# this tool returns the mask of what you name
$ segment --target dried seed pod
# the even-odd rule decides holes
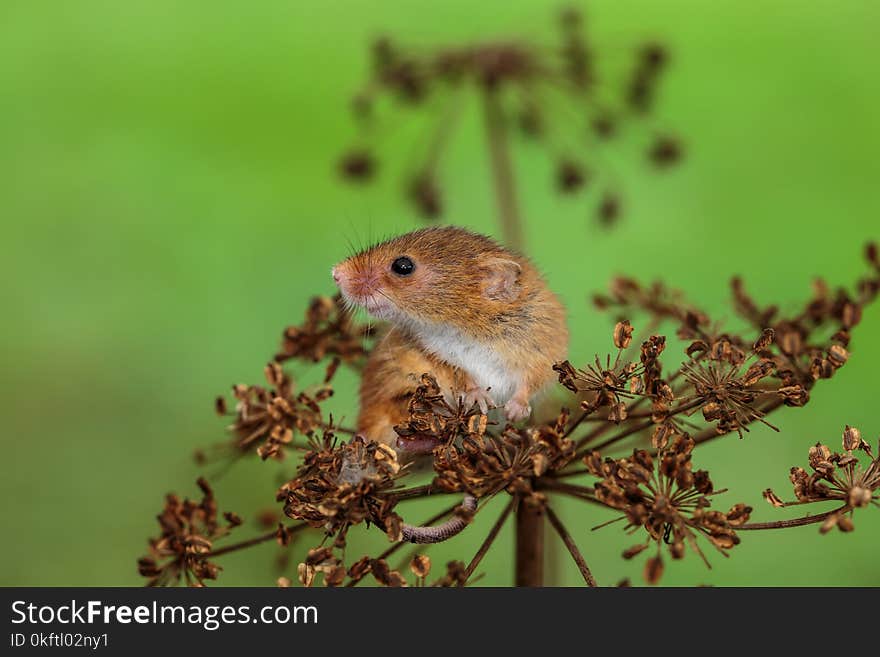
[[[622,557],[627,560],[631,559],[635,556],[639,554],[650,546],[650,543],[644,543],[635,545],[627,549],[622,553]]]
[[[842,346],[835,344],[830,347],[828,351],[828,358],[835,367],[840,367],[846,363],[849,357],[848,351]]]
[[[573,193],[579,190],[586,184],[588,177],[587,173],[582,166],[575,162],[570,160],[565,160],[558,165],[556,174],[557,186],[560,192],[566,194]]]
[[[761,351],[767,348],[772,344],[775,337],[775,332],[771,327],[763,329],[760,337],[756,341],[753,346],[753,352]]]
[[[860,430],[854,427],[846,425],[843,435],[843,448],[848,451],[852,451],[860,448],[863,442]]]
[[[780,508],[785,506],[784,502],[769,488],[764,490],[763,495],[764,499],[770,504],[775,507]]]
[[[628,348],[632,340],[633,328],[629,321],[630,320],[623,320],[615,325],[613,336],[614,345],[619,349],[624,349]]]
[[[412,560],[410,564],[410,569],[416,577],[423,578],[427,577],[431,568],[431,559],[426,555],[416,555]]]
[[[866,507],[871,501],[873,497],[872,491],[862,486],[855,486],[850,489],[848,496],[848,504],[853,507]]]
[[[659,167],[667,167],[678,162],[681,158],[683,153],[681,144],[674,138],[667,136],[660,136],[652,144],[648,152],[648,156],[651,162]]]
[[[602,198],[597,210],[597,215],[600,223],[606,227],[610,227],[620,218],[621,212],[621,202],[620,197],[615,194],[610,193],[606,193]]]
[[[660,582],[664,569],[662,558],[658,555],[649,558],[646,562],[644,570],[644,578],[647,583],[654,585]]]

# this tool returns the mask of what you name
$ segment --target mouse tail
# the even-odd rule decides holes
[[[418,544],[428,544],[442,542],[458,534],[468,525],[468,521],[459,515],[455,516],[442,524],[432,527],[423,527],[404,524],[402,528],[402,541]],[[461,507],[467,515],[473,514],[477,506],[477,498],[467,493],[463,499]]]

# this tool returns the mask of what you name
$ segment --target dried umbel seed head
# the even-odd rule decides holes
[[[603,176],[600,157],[580,162],[584,152],[591,159],[596,146],[603,147],[624,123],[648,118],[668,56],[664,47],[652,42],[639,49],[629,63],[629,79],[624,89],[596,72],[604,51],[595,47],[586,31],[587,24],[582,18],[563,20],[556,47],[541,46],[534,39],[517,37],[439,47],[405,47],[385,37],[373,45],[373,72],[355,96],[354,111],[362,124],[361,146],[345,158],[339,170],[346,179],[360,181],[368,179],[377,167],[373,154],[379,152],[378,136],[388,134],[379,121],[400,121],[399,117],[380,117],[377,100],[382,96],[405,102],[389,104],[403,112],[408,108],[429,112],[429,133],[419,145],[420,156],[406,173],[405,194],[425,220],[434,220],[444,212],[445,188],[437,176],[460,120],[467,93],[473,92],[484,105],[494,179],[497,187],[510,169],[508,141],[512,129],[544,142],[549,153],[569,159],[559,166],[554,186],[562,193],[575,193],[591,179]],[[507,209],[499,209],[499,218],[511,246],[517,247],[521,230]],[[600,218],[606,226],[611,225],[620,210],[613,203],[603,203]],[[561,154],[556,135],[573,133],[581,135],[583,148],[569,142]],[[665,165],[676,159],[667,148],[654,157]],[[516,187],[514,179],[502,184]]]
[[[711,496],[716,494],[707,471],[692,471],[691,456],[695,443],[690,437],[683,435],[677,437],[654,458],[644,450],[634,450],[631,459],[604,459],[594,450],[582,459],[590,472],[601,480],[595,485],[595,496],[601,502],[622,512],[628,528],[644,527],[648,535],[644,543],[633,546],[624,552],[624,558],[632,558],[653,543],[659,548],[665,542],[673,559],[683,558],[687,544],[706,561],[696,541],[698,536],[704,537],[723,554],[740,542],[734,529],[748,522],[751,507],[738,503],[726,513],[709,510]],[[645,568],[645,578],[648,583],[657,584],[664,568],[659,554],[648,559]]]
[[[328,356],[335,356],[345,363],[356,365],[365,359],[374,329],[369,325],[356,322],[346,307],[340,295],[334,297],[318,296],[311,299],[301,324],[287,327],[283,333],[281,349],[275,357],[275,362],[282,363],[289,360],[302,360],[308,362],[318,362]]]
[[[559,374],[559,382],[571,391],[584,394],[585,398],[581,403],[581,407],[588,415],[601,408],[610,407],[609,420],[618,422],[626,418],[626,406],[621,402],[643,392],[645,370],[639,364],[622,360],[620,350],[613,361],[609,354],[603,363],[597,355],[594,362],[577,371],[567,360],[556,364],[552,367]],[[625,341],[625,336],[621,335],[621,340]]]
[[[488,418],[476,404],[467,405],[460,397],[455,404],[451,404],[433,376],[426,373],[421,376],[419,384],[408,402],[408,420],[393,428],[399,437],[397,447],[408,453],[425,453],[433,451],[437,447],[450,444],[459,437],[479,438],[488,428]]]
[[[399,518],[392,512],[393,499],[382,495],[391,489],[401,470],[395,451],[388,446],[372,442],[368,443],[357,435],[350,443],[338,444],[332,433],[325,433],[323,439],[312,441],[312,450],[306,453],[296,477],[282,486],[275,497],[285,503],[284,511],[289,517],[305,521],[313,527],[322,528],[332,534],[343,528],[365,521],[371,521],[397,534],[399,529]]]
[[[236,514],[227,512],[222,516],[226,523],[221,523],[218,515],[217,504],[211,487],[203,477],[197,483],[203,495],[201,501],[182,500],[176,495],[168,494],[164,508],[157,518],[162,532],[158,537],[150,539],[149,555],[141,558],[138,562],[139,573],[148,579],[147,586],[163,586],[176,584],[183,580],[191,586],[203,586],[205,580],[216,579],[221,568],[209,560],[215,541],[227,535],[231,529],[242,524],[241,518]]]
[[[843,433],[844,454],[835,453],[828,447],[820,443],[810,448],[808,456],[811,473],[800,467],[791,467],[790,476],[797,502],[784,503],[770,490],[765,491],[765,499],[775,506],[784,506],[837,500],[842,505],[828,516],[821,528],[822,534],[836,527],[842,531],[851,531],[854,527],[851,514],[854,509],[863,508],[876,503],[877,492],[880,487],[880,454],[875,456],[870,446],[862,439],[860,430],[847,425]],[[859,453],[867,456],[868,464],[863,464]]]
[[[320,405],[332,395],[332,388],[325,384],[308,391],[296,391],[290,376],[284,372],[277,362],[268,363],[264,370],[268,387],[240,385],[233,386],[233,395],[236,400],[236,419],[230,429],[238,436],[234,445],[238,451],[246,451],[257,445],[256,451],[263,459],[274,458],[279,460],[285,457],[285,449],[292,444],[295,433],[309,436],[316,428],[324,426]]]
[[[774,375],[776,368],[772,360],[763,358],[754,362],[749,361],[758,358],[758,350],[754,348],[748,356],[736,345],[724,338],[709,344],[704,341],[696,341],[687,348],[692,360],[683,365],[681,371],[688,383],[693,386],[695,400],[699,405],[706,421],[716,423],[716,429],[720,433],[748,431],[748,425],[755,420],[775,428],[765,420],[759,402],[767,393],[766,380]],[[799,386],[789,390],[777,389],[777,394],[793,405],[806,400]],[[764,332],[753,345],[762,349],[771,343],[772,333]],[[703,358],[693,359],[694,354],[702,354]]]
[[[435,486],[448,492],[462,492],[481,498],[505,490],[512,494],[520,494],[531,497],[534,492],[531,483],[533,478],[557,471],[575,459],[574,443],[563,435],[570,414],[563,411],[552,424],[543,425],[535,429],[518,431],[510,425],[499,435],[485,434],[465,436],[461,441],[461,446],[452,443],[434,452]]]
[[[596,297],[595,302],[600,309],[613,309],[618,316],[630,316],[637,312],[647,312],[655,322],[672,321],[678,325],[677,337],[692,341],[685,351],[689,359],[681,369],[686,385],[674,395],[660,394],[668,384],[660,375],[658,354],[652,354],[651,341],[643,347],[643,372],[639,386],[629,389],[634,394],[652,394],[653,419],[655,423],[666,422],[671,417],[674,425],[680,412],[698,407],[706,421],[713,423],[719,435],[734,431],[745,431],[753,421],[766,422],[765,415],[780,405],[803,406],[809,401],[811,389],[817,379],[830,377],[850,359],[846,346],[850,339],[849,324],[858,320],[863,301],[857,302],[843,289],[835,295],[823,284],[816,284],[814,296],[799,313],[781,318],[778,306],[761,307],[750,297],[739,279],[732,280],[735,310],[751,325],[758,327],[762,333],[753,342],[740,335],[721,332],[705,313],[683,302],[680,295],[660,284],[645,287],[632,279],[618,278],[612,282],[610,294]],[[870,288],[876,276],[859,282],[863,289]]]

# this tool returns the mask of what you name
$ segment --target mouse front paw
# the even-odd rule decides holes
[[[515,422],[526,419],[530,416],[532,410],[527,400],[525,400],[515,397],[513,397],[506,403],[504,408],[508,421]]]
[[[495,407],[495,402],[486,389],[475,387],[466,391],[463,398],[464,404],[469,410],[476,403],[484,415],[488,413],[489,409]]]

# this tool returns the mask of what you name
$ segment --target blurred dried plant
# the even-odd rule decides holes
[[[810,472],[797,466],[790,471],[796,501],[784,502],[769,488],[763,495],[774,507],[834,502],[835,508],[813,515],[769,522],[750,522],[751,508],[741,502],[712,508],[726,489],[717,489],[706,470],[694,469],[694,453],[707,442],[735,434],[742,438],[756,422],[776,429],[766,418],[780,408],[807,406],[818,382],[830,378],[849,361],[851,332],[859,324],[863,308],[880,293],[880,259],[873,243],[865,250],[870,271],[852,290],[831,290],[820,280],[803,309],[785,316],[777,306],[760,306],[746,291],[741,279],[732,280],[732,298],[741,328],[726,328],[661,283],[645,286],[631,279],[615,278],[608,293],[593,298],[599,308],[619,314],[610,338],[614,348],[581,368],[562,361],[554,367],[576,413],[564,408],[547,421],[536,418],[518,426],[497,424],[477,407],[448,404],[431,373],[424,373],[409,401],[409,418],[396,429],[402,441],[429,455],[433,473],[429,482],[406,484],[421,474],[401,462],[393,449],[357,438],[338,440],[339,429],[324,408],[339,361],[362,358],[368,347],[342,348],[365,331],[335,306],[319,299],[311,303],[302,326],[286,330],[284,340],[320,333],[328,370],[319,392],[294,392],[291,376],[275,360],[266,367],[267,387],[235,386],[235,454],[247,454],[253,445],[263,458],[300,453],[296,474],[278,489],[276,501],[294,524],[280,524],[260,535],[216,549],[215,543],[243,521],[232,513],[221,523],[211,488],[200,479],[203,498],[197,503],[170,494],[158,519],[161,533],[150,541],[150,553],[139,561],[139,570],[151,585],[183,582],[198,586],[218,576],[217,556],[274,540],[287,551],[295,532],[314,537],[315,546],[300,558],[295,577],[302,585],[355,586],[367,576],[385,586],[426,585],[431,560],[422,552],[393,569],[388,560],[405,545],[443,542],[482,523],[474,520],[500,495],[499,512],[475,555],[468,562],[454,561],[433,585],[460,586],[473,582],[482,561],[512,515],[525,507],[547,518],[589,586],[598,584],[580,547],[556,511],[556,500],[563,496],[614,514],[595,528],[623,522],[622,555],[629,560],[645,552],[644,581],[661,582],[667,554],[674,561],[695,553],[708,565],[703,546],[710,545],[726,558],[745,532],[818,524],[821,531],[853,529],[853,513],[879,504],[880,459],[855,427],[845,427],[841,454],[819,443],[808,452]],[[377,555],[346,560],[348,532],[373,526],[388,535],[389,547]],[[453,496],[451,504],[421,525],[406,524],[406,502],[429,496]],[[642,315],[653,328],[670,321],[683,345],[670,366],[667,337],[651,332],[637,340],[634,319]],[[312,347],[286,349],[285,361],[315,362]],[[315,322],[315,307],[331,308],[335,320]],[[540,583],[542,562],[531,563],[533,583]],[[288,586],[292,579],[283,575],[278,582]]]
[[[560,14],[558,42],[551,46],[514,38],[428,49],[409,47],[391,38],[381,38],[372,45],[372,74],[351,103],[360,128],[359,143],[342,157],[338,170],[348,180],[364,182],[374,178],[379,168],[377,150],[387,131],[378,106],[384,100],[430,114],[431,134],[424,140],[425,152],[406,176],[405,195],[426,220],[435,220],[443,214],[445,197],[439,165],[471,92],[477,95],[482,109],[500,226],[508,246],[523,248],[523,231],[509,140],[517,132],[544,145],[555,162],[555,179],[551,185],[561,194],[569,196],[595,187],[594,216],[603,225],[613,225],[620,217],[623,204],[621,182],[601,153],[634,122],[645,122],[654,108],[659,81],[670,60],[666,47],[658,43],[647,43],[630,51],[629,71],[622,82],[602,66],[607,54],[593,43],[585,29],[585,19],[578,10],[568,9]],[[647,162],[663,169],[681,160],[682,146],[676,136],[658,128],[655,121],[647,121],[649,135],[645,149]]]

